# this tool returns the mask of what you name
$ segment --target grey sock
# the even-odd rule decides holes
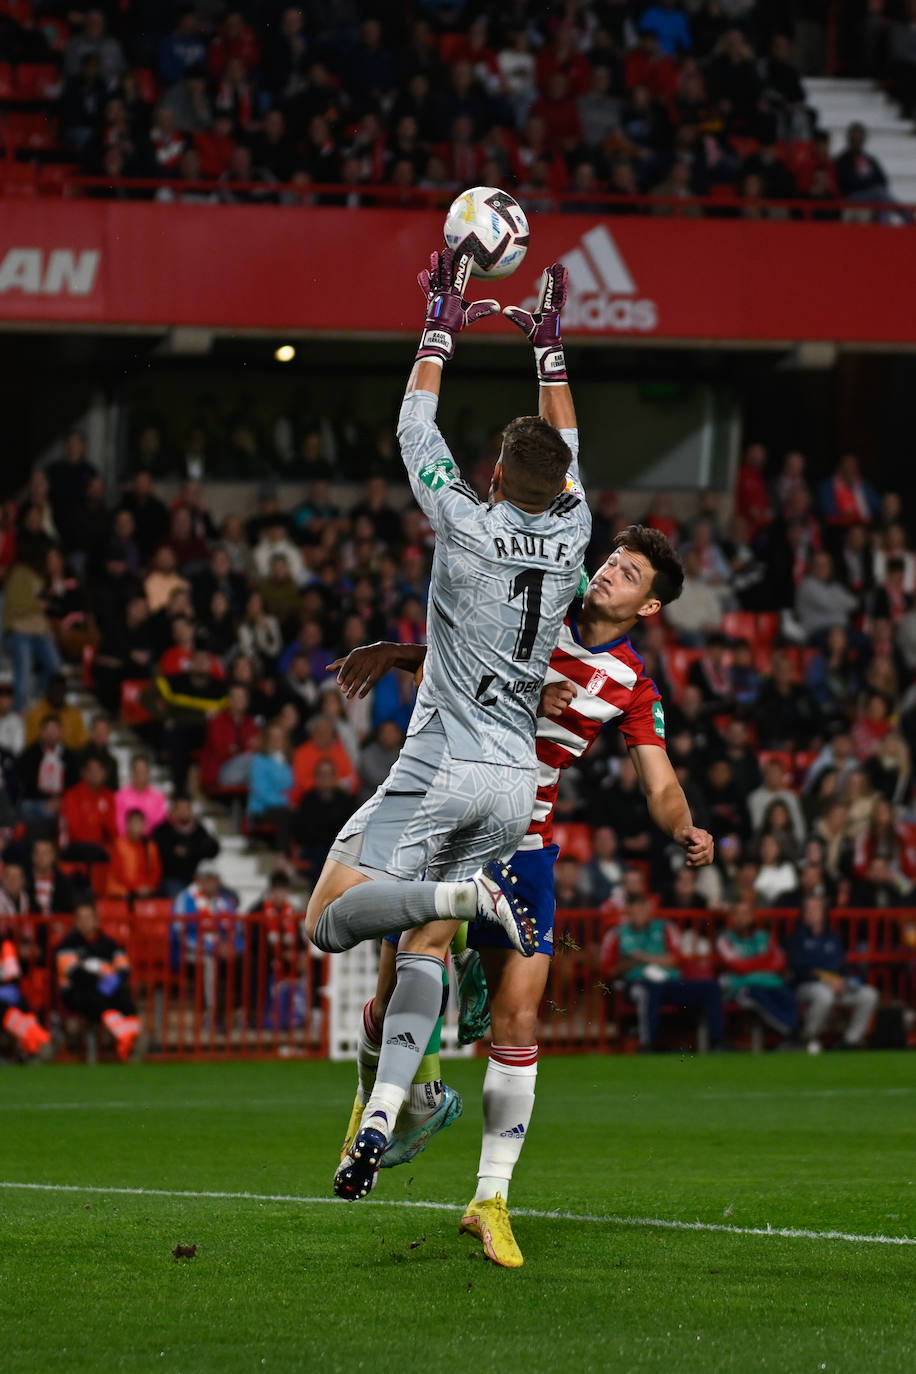
[[[421,882],[373,881],[355,885],[328,905],[318,920],[313,939],[318,948],[328,952],[343,952],[368,939],[417,927],[439,917],[436,908],[436,883]]]
[[[406,1098],[439,1016],[442,1008],[444,961],[432,955],[404,953],[397,956],[397,985],[386,1014],[382,1031],[382,1045],[379,1057],[376,1079],[376,1085],[395,1085]]]

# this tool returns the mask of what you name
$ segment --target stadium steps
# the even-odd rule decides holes
[[[808,103],[818,111],[818,126],[830,134],[832,155],[837,156],[845,146],[847,126],[854,121],[861,121],[869,131],[867,150],[884,166],[894,196],[904,203],[916,203],[916,136],[911,122],[903,118],[884,92],[868,80],[832,78],[805,78],[805,86]]]
[[[263,894],[272,865],[267,854],[248,852],[248,840],[234,829],[232,816],[227,808],[215,802],[205,800],[194,805],[201,820],[219,837],[221,851],[217,862],[223,883],[239,894],[241,908],[245,910]],[[130,728],[116,722],[112,729],[111,747],[123,779],[128,778],[131,756],[140,749],[146,751],[146,747]],[[69,700],[88,716],[98,709],[98,702],[94,697],[71,681]],[[151,766],[151,782],[169,798],[174,789],[168,771],[153,758]]]

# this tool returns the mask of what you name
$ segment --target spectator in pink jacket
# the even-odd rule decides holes
[[[138,810],[143,813],[145,820],[144,834],[148,836],[168,815],[168,804],[165,795],[149,783],[150,772],[148,756],[141,753],[132,756],[130,770],[130,782],[116,791],[116,822],[119,835],[125,835],[127,830],[126,822],[129,811]]]

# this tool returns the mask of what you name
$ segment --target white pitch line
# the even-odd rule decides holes
[[[555,1210],[520,1209],[513,1209],[513,1216],[544,1220],[559,1220],[630,1227],[723,1233],[740,1235],[797,1239],[832,1240],[900,1246],[916,1246],[916,1238],[853,1233],[832,1230],[820,1231],[788,1227],[741,1227],[735,1225],[666,1219],[577,1213]],[[50,1184],[30,1182],[0,1181],[0,1188],[9,1190],[208,1200],[225,1200],[338,1206],[347,1204],[337,1198],[243,1192],[175,1190],[68,1184]],[[414,1200],[365,1199],[362,1205],[418,1209],[459,1213],[464,1204]]]

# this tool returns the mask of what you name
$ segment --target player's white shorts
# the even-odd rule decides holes
[[[464,880],[490,859],[511,857],[528,828],[536,794],[536,770],[452,759],[440,721],[436,716],[418,734],[408,737],[387,779],[343,827],[329,852],[329,858],[375,876],[405,879]]]

